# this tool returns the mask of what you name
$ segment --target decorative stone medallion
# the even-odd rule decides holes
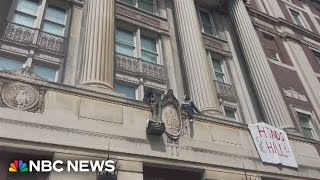
[[[31,108],[38,104],[39,100],[39,91],[30,85],[18,82],[13,82],[15,83],[10,83],[4,86],[1,94],[3,102],[9,107],[13,109],[22,110],[26,110]]]
[[[180,106],[178,101],[175,97],[172,90],[170,89],[166,95],[163,98],[161,102],[161,118],[163,123],[164,121],[166,129],[166,133],[169,137],[173,139],[177,139],[180,137],[182,130],[182,123],[180,110]]]

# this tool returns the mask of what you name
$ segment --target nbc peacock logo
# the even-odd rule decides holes
[[[10,163],[9,172],[13,173],[22,172],[29,172],[28,168],[26,163],[25,163],[21,160],[14,160],[14,162]]]

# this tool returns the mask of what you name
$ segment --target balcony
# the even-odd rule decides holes
[[[140,75],[144,77],[145,78],[151,79],[163,82],[167,81],[166,80],[164,66],[163,66],[156,64],[147,62],[140,59],[120,54],[116,54],[115,56],[116,70],[123,73],[130,74]]]
[[[21,43],[25,44],[29,44],[32,43],[34,37],[35,31],[33,28],[31,28],[13,23],[7,23],[7,25],[4,31],[3,38],[7,40]]]
[[[19,43],[26,45],[36,45],[39,49],[48,51],[53,53],[57,53],[62,55],[66,54],[65,53],[66,38],[41,31],[28,27],[10,22],[8,22],[4,30],[4,32],[2,38],[9,41]]]
[[[232,101],[237,101],[237,97],[234,89],[232,85],[223,83],[218,81],[214,81],[216,85],[218,95],[220,98]]]
[[[61,54],[64,54],[65,50],[66,38],[64,37],[59,36],[51,34],[44,32],[40,32],[37,41],[37,45],[38,45],[40,49],[46,50],[54,52]]]

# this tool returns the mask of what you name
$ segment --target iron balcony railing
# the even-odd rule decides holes
[[[32,28],[18,24],[11,22],[7,22],[5,28],[3,32],[2,38],[9,41],[21,43],[27,45],[31,44],[38,45],[39,49],[41,49],[60,54],[65,55],[66,39],[67,38],[56,35],[41,31],[37,29]]]
[[[224,99],[227,99],[235,101],[237,100],[237,97],[233,86],[229,84],[223,83],[215,80],[215,82],[214,80],[217,90],[218,96]]]
[[[34,37],[35,31],[35,29],[28,27],[20,25],[13,23],[7,23],[6,27],[3,34],[3,38],[8,40],[17,42],[25,44],[29,44],[32,43]]]
[[[136,58],[128,56],[121,54],[116,54],[115,56],[116,70],[119,71],[126,73],[140,74],[147,78],[149,78],[158,80],[162,81],[166,81],[164,66],[144,61],[138,58]]]

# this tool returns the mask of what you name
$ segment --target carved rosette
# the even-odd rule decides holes
[[[10,108],[12,109],[37,113],[41,113],[44,108],[44,98],[47,88],[42,86],[44,83],[43,79],[38,78],[38,76],[32,73],[27,70],[17,70],[13,71],[0,71],[0,76],[4,76],[0,80],[0,107]],[[31,84],[18,81],[13,81],[10,79],[4,78],[8,75],[12,76],[17,75],[21,78],[28,80],[35,82]]]
[[[13,83],[11,83],[4,86],[2,90],[1,96],[5,105],[13,109],[20,110],[26,110],[31,108],[35,106],[39,101],[39,91],[29,85],[17,82]]]
[[[162,122],[166,123],[165,124],[166,130],[167,137],[168,136],[173,139],[177,139],[180,137],[182,130],[182,123],[180,110],[180,106],[179,102],[174,95],[172,90],[170,89],[166,95],[163,98],[160,105],[161,109],[160,118],[161,116]]]

